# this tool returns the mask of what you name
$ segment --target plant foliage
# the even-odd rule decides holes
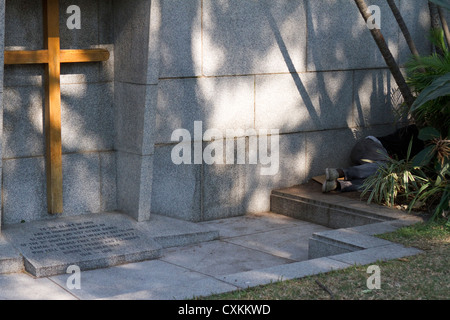
[[[407,69],[407,83],[414,91],[417,97],[414,103],[409,111],[416,122],[419,126],[426,127],[430,126],[440,131],[443,136],[448,136],[450,120],[450,52],[445,43],[443,29],[431,31],[431,41],[442,51],[442,55],[436,53],[426,56],[412,57],[406,65]]]
[[[410,158],[412,144],[412,140],[409,146],[407,158],[398,160],[388,157],[386,162],[380,165],[376,173],[365,180],[363,186],[362,197],[369,193],[368,202],[369,203],[373,201],[377,203],[384,204],[392,206],[400,202],[407,202],[411,200],[411,196],[420,190],[422,186],[427,180],[426,176],[421,172],[415,172],[413,163]]]
[[[425,142],[425,148],[411,159],[410,155],[412,142],[409,144],[407,159],[389,159],[382,165],[374,175],[366,179],[363,188],[362,196],[369,194],[368,202],[376,202],[391,206],[395,204],[406,203],[409,210],[419,207],[431,208],[433,214],[431,220],[444,215],[450,208],[450,68],[450,52],[445,43],[443,30],[432,30],[430,38],[434,45],[440,49],[441,54],[434,53],[428,56],[413,56],[407,64],[407,82],[417,97],[408,112],[420,129],[418,138]],[[433,2],[446,8],[450,8],[450,4],[446,1],[432,0]]]

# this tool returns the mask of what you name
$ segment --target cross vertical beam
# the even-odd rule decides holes
[[[45,96],[46,94],[44,115],[46,143],[46,167],[47,201],[48,212],[54,214],[63,212],[63,191],[62,158],[61,119],[61,99],[60,76],[60,63],[96,62],[108,60],[110,55],[108,51],[104,49],[72,49],[60,50],[60,43],[59,20],[59,0],[42,0],[43,5],[44,29],[44,42],[45,48],[41,50],[27,51],[29,50],[9,51],[4,52],[4,65],[27,64],[46,64],[45,85]]]
[[[44,2],[44,22],[45,26],[44,31],[44,45],[48,52],[48,62],[46,65],[46,74],[45,89],[46,93],[45,110],[46,160],[47,204],[49,213],[63,213],[63,207],[62,155],[61,132],[61,112],[60,67],[60,46],[59,23],[59,0],[49,0]]]

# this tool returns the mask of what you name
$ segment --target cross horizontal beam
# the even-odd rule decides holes
[[[107,61],[110,55],[108,50],[103,49],[69,49],[65,50],[60,50],[60,63],[94,62]],[[4,65],[27,64],[44,64],[49,63],[49,57],[48,50],[23,51],[17,50],[19,51],[4,51]]]

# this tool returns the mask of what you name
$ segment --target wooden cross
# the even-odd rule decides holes
[[[59,21],[59,0],[43,0],[44,16],[44,45],[45,49],[33,51],[5,51],[4,56],[4,65],[21,64],[46,64],[45,97],[45,125],[46,147],[46,168],[47,190],[47,204],[49,213],[63,213],[62,160],[61,129],[61,102],[60,79],[60,63],[91,62],[105,61],[109,59],[109,51],[102,49],[72,50],[60,50]]]

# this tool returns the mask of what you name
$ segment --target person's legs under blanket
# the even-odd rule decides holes
[[[374,174],[378,169],[384,162],[380,161],[376,161],[378,162],[368,162],[360,165],[347,168],[341,170],[344,172],[345,180],[349,181],[359,179],[364,179]]]
[[[344,192],[359,191],[363,184],[365,179],[370,176],[376,173],[380,166],[384,165],[385,161],[379,161],[375,162],[369,162],[364,164],[343,169],[338,169],[326,168],[326,180],[322,187],[322,191],[326,193],[334,190]],[[338,180],[338,178],[341,178],[344,177],[344,180]]]

